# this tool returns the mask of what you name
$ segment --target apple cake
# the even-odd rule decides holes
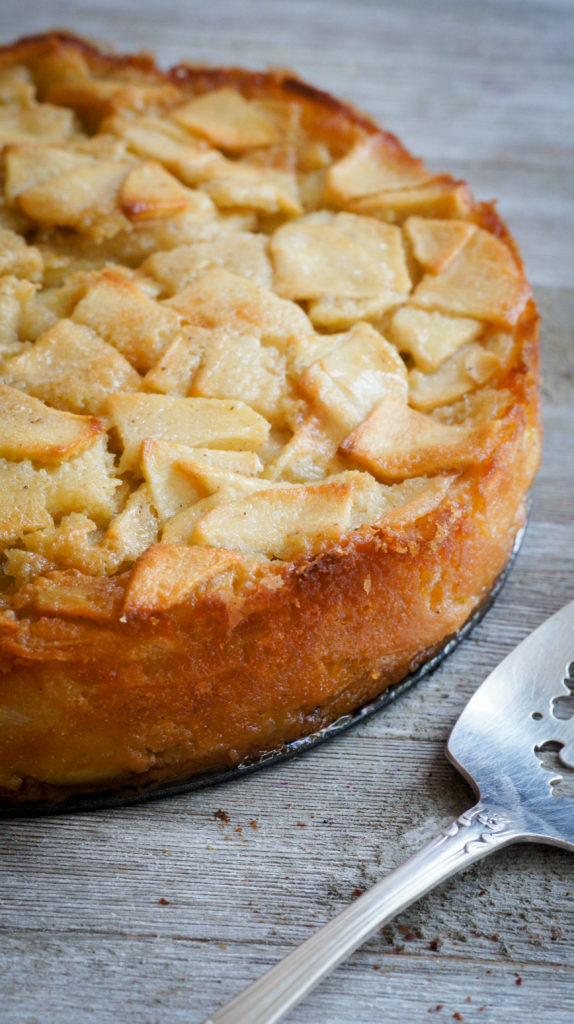
[[[180,66],[162,73],[147,56],[114,56],[62,32],[21,40],[0,50],[0,542],[0,796],[4,803],[63,799],[71,794],[150,786],[243,762],[323,726],[378,695],[430,657],[474,613],[505,564],[524,518],[524,500],[539,460],[537,315],[516,245],[491,203],[477,203],[464,182],[431,170],[365,116],[286,73]]]

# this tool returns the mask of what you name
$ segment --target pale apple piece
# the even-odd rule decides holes
[[[13,542],[23,533],[51,526],[53,521],[46,507],[45,483],[40,473],[36,472],[29,461],[14,463],[0,458],[0,541],[4,544]]]
[[[119,198],[120,207],[128,219],[133,222],[171,216],[187,209],[193,204],[194,193],[188,189],[158,163],[148,161],[138,165],[128,173],[120,189]]]
[[[203,353],[213,333],[201,327],[185,326],[175,337],[145,376],[143,381],[144,387],[151,391],[184,397],[188,395],[194,375],[200,364]]]
[[[372,216],[391,223],[402,224],[408,217],[416,215],[427,217],[446,219],[465,219],[471,215],[475,204],[471,193],[465,182],[455,181],[445,176],[436,178],[420,186],[403,189],[385,191],[353,201],[349,204],[349,208],[359,214]]]
[[[140,268],[160,283],[166,296],[171,296],[193,283],[207,272],[216,269],[225,269],[235,274],[249,279],[266,288],[272,288],[272,275],[270,262],[267,255],[267,239],[265,235],[230,231],[192,245],[178,247],[167,252],[153,253]]]
[[[233,151],[240,151],[250,148],[269,145],[278,141],[278,136],[272,120],[256,102],[247,100],[232,88],[223,88],[205,93],[172,110],[170,116],[179,125],[205,138],[214,146]]]
[[[400,308],[395,314],[388,328],[389,337],[399,350],[410,354],[419,368],[428,373],[435,371],[439,366],[462,346],[478,338],[484,329],[483,324],[472,318],[447,316],[436,312],[430,312],[408,305]]]
[[[448,469],[459,469],[480,460],[486,449],[491,431],[488,424],[467,426],[445,424],[411,408],[392,394],[383,399],[370,416],[353,431],[340,446],[340,451],[380,480],[393,482],[414,476],[437,473]]]
[[[162,543],[177,543],[190,544],[195,542],[191,539],[197,522],[210,510],[266,489],[271,485],[268,481],[257,478],[251,478],[235,472],[222,472],[210,471],[209,478],[201,465],[197,464],[194,479],[198,487],[204,492],[209,491],[209,493],[178,513],[165,524],[161,539]],[[186,469],[191,470],[192,466],[188,464]],[[201,471],[201,479],[197,474]]]
[[[210,163],[219,160],[219,154],[204,141],[192,137],[180,127],[171,122],[151,117],[127,118],[116,116],[105,120],[100,127],[104,131],[110,131],[122,138],[135,153],[144,158],[159,161],[187,185],[194,185],[204,178],[205,172]]]
[[[0,383],[0,455],[15,459],[30,459],[42,462],[58,462],[89,447],[105,429],[104,424],[95,417],[81,416],[52,409],[37,399],[26,394],[19,390]]]
[[[105,534],[103,545],[110,568],[106,571],[113,571],[121,566],[130,565],[151,545],[157,542],[158,537],[159,523],[157,512],[154,508],[148,483],[144,482],[129,496],[123,509],[111,522]]]
[[[467,221],[445,220],[412,216],[405,222],[403,230],[412,247],[413,254],[424,270],[433,273],[440,273],[449,266],[465,244],[477,229],[475,225]]]
[[[398,301],[409,293],[410,284],[400,229],[379,222],[372,218],[346,213],[331,214],[325,210],[282,226],[273,235],[270,246],[275,272],[275,285],[278,293],[288,298],[313,300],[329,296],[349,299],[369,299],[387,292],[392,293],[393,301]]]
[[[7,202],[13,204],[21,193],[37,187],[63,174],[86,167],[93,167],[95,162],[92,156],[60,146],[46,144],[22,143],[7,146],[5,152],[5,172],[4,189]]]
[[[437,371],[432,373],[424,373],[416,369],[409,371],[409,403],[423,412],[427,412],[439,406],[454,402],[470,391],[485,383],[501,369],[501,362],[494,352],[487,350],[483,345],[473,342],[462,347],[443,363]]]
[[[353,529],[383,521],[388,524],[407,523],[429,514],[440,504],[450,488],[454,477],[450,476],[412,478],[403,482],[388,485],[376,482],[369,472],[351,473],[339,474],[338,479],[353,478],[353,509],[351,523]]]
[[[142,445],[141,463],[144,476],[148,483],[153,502],[162,523],[197,501],[219,487],[207,485],[205,474],[223,472],[234,482],[237,474],[256,475],[263,467],[256,453],[193,448],[186,445],[151,439],[146,439]]]
[[[287,385],[285,356],[272,346],[264,346],[257,337],[250,334],[232,334],[222,330],[214,332],[205,349],[199,369],[192,382],[190,394],[195,396],[241,399],[274,424],[281,426],[285,419],[285,412],[283,399],[287,397]]]
[[[239,554],[229,551],[168,544],[161,544],[149,548],[140,558],[134,567],[126,593],[123,608],[123,615],[128,620],[136,616],[167,611],[190,597],[201,584],[219,575],[224,571],[242,560]]]
[[[108,408],[111,423],[118,431],[124,450],[120,466],[121,472],[137,469],[142,441],[148,438],[162,439],[193,446],[237,450],[259,450],[266,442],[270,426],[265,419],[241,401],[209,398],[184,398],[151,394],[119,394],[110,396]]]
[[[414,292],[411,300],[414,305],[447,314],[471,317],[492,322],[504,327],[515,325],[531,295],[529,286],[513,254],[505,243],[484,230],[478,228],[462,249],[458,257],[441,274],[425,276]]]
[[[111,271],[106,271],[99,276],[73,311],[72,319],[93,329],[107,342],[113,346],[140,371],[149,370],[179,330],[181,325],[179,316],[172,309],[154,302],[136,282]]]
[[[177,459],[177,450],[188,447],[151,439],[145,439],[141,447],[141,465],[143,474],[148,484],[153,504],[158,514],[161,525],[174,516],[183,509],[195,503],[202,496],[191,478],[179,467]]]
[[[100,438],[88,449],[56,466],[41,470],[45,484],[46,506],[49,512],[56,518],[72,512],[84,512],[100,524],[107,524],[111,518],[117,514],[119,497],[123,487],[122,483],[115,474],[114,458],[107,450],[105,438]]]
[[[299,195],[296,175],[291,171],[228,160],[220,156],[219,161],[207,164],[199,187],[208,194],[216,205],[223,209],[239,207],[248,207],[266,214],[284,213],[288,216],[298,216],[303,213]]]
[[[23,106],[17,103],[10,103],[0,108],[0,147],[7,144],[33,141],[44,142],[59,142],[67,140],[73,134],[75,118],[72,111],[64,108],[46,103]]]
[[[331,166],[327,178],[327,185],[330,195],[339,203],[343,205],[351,200],[390,189],[403,189],[418,185],[432,177],[425,167],[422,160],[412,157],[392,135],[375,134],[362,139],[340,160]]]
[[[311,552],[330,540],[336,539],[348,529],[351,519],[353,499],[353,485],[347,481],[327,481],[315,484],[273,487],[212,509],[199,519],[191,536],[191,543],[212,547],[226,547],[248,554],[263,554],[269,557],[287,559]]]
[[[320,360],[310,366],[298,380],[298,385],[313,402],[314,406],[322,409],[324,415],[336,431],[349,432],[367,416],[385,394],[394,394],[406,403],[408,389],[406,367],[395,349],[382,335],[367,324],[362,323],[357,325],[330,351]]]
[[[163,304],[164,308],[172,309],[193,325],[209,328],[222,327],[238,333],[253,333],[272,342],[280,347],[292,337],[302,334],[312,335],[312,326],[307,316],[295,303],[280,298],[269,289],[260,286],[254,282],[225,270],[212,270],[203,275],[200,279]]]
[[[103,341],[90,329],[67,320],[60,320],[30,348],[5,362],[0,371],[1,378],[4,382],[22,389],[56,408],[78,413],[92,413],[99,415],[104,413],[109,394],[118,391],[139,390],[141,379],[131,365],[115,348]]]
[[[47,225],[55,224],[86,232],[96,239],[112,236],[129,224],[118,205],[118,197],[122,183],[132,167],[132,163],[101,160],[94,162],[49,179],[44,183],[21,192],[17,198],[19,208],[31,218]]]
[[[35,85],[29,70],[25,65],[14,65],[5,67],[0,70],[0,104],[18,103],[27,108],[33,105],[35,98]]]
[[[271,481],[285,481],[291,483],[309,483],[324,479],[329,473],[344,469],[343,463],[337,456],[337,448],[345,432],[331,430],[317,415],[311,415],[297,426],[292,436],[265,468],[263,476]]]
[[[13,231],[0,228],[0,276],[9,275],[25,279],[29,281],[40,281],[42,277],[43,261],[40,251],[34,246],[28,245],[20,235]]]

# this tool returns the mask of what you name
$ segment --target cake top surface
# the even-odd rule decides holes
[[[515,248],[491,210],[476,203],[465,184],[431,172],[389,135],[335,101],[282,76],[181,68],[163,76],[146,61],[107,58],[72,39],[53,38],[0,51],[0,481],[0,545],[5,593],[57,570],[73,570],[91,577],[115,576],[139,562],[132,601],[143,603],[165,573],[188,588],[244,560],[285,561],[311,556],[326,545],[381,519],[425,514],[441,503],[453,480],[493,452],[513,398],[504,381],[517,358],[517,329],[531,296]]]

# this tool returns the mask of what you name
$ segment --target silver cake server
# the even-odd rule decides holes
[[[501,662],[474,694],[455,726],[447,746],[448,757],[475,789],[479,801],[442,833],[338,915],[243,992],[209,1018],[204,1024],[273,1024],[281,1019],[324,977],[391,918],[447,878],[502,847],[517,842],[541,842],[574,850],[574,631],[574,600],[538,628]]]

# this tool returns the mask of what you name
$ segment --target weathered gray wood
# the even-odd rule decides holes
[[[3,823],[0,838],[0,1018],[8,1024],[101,1024],[136,1019],[144,1024],[196,1024],[426,839],[466,805],[470,793],[443,756],[444,743],[457,716],[480,681],[525,634],[574,595],[574,269],[572,260],[574,99],[571,68],[574,4],[569,0],[499,0],[495,2],[340,0],[222,0],[217,4],[183,4],[176,0],[103,0],[83,2],[2,0],[0,30],[4,40],[59,24],[127,49],[153,48],[164,65],[180,60],[287,66],[374,114],[433,165],[467,177],[481,198],[500,197],[500,208],[519,240],[541,309],[546,438],[544,460],[536,485],[531,523],[519,558],[504,590],[483,623],[432,677],[364,726],[301,759],[237,783],[157,804],[90,816]],[[555,1024],[574,1020],[574,860],[563,851],[523,847],[505,851],[428,896],[376,936],[290,1016],[294,1024],[400,1024],[461,1016],[469,1024],[511,1024],[551,1016]],[[214,816],[220,808],[230,817],[227,823]]]

